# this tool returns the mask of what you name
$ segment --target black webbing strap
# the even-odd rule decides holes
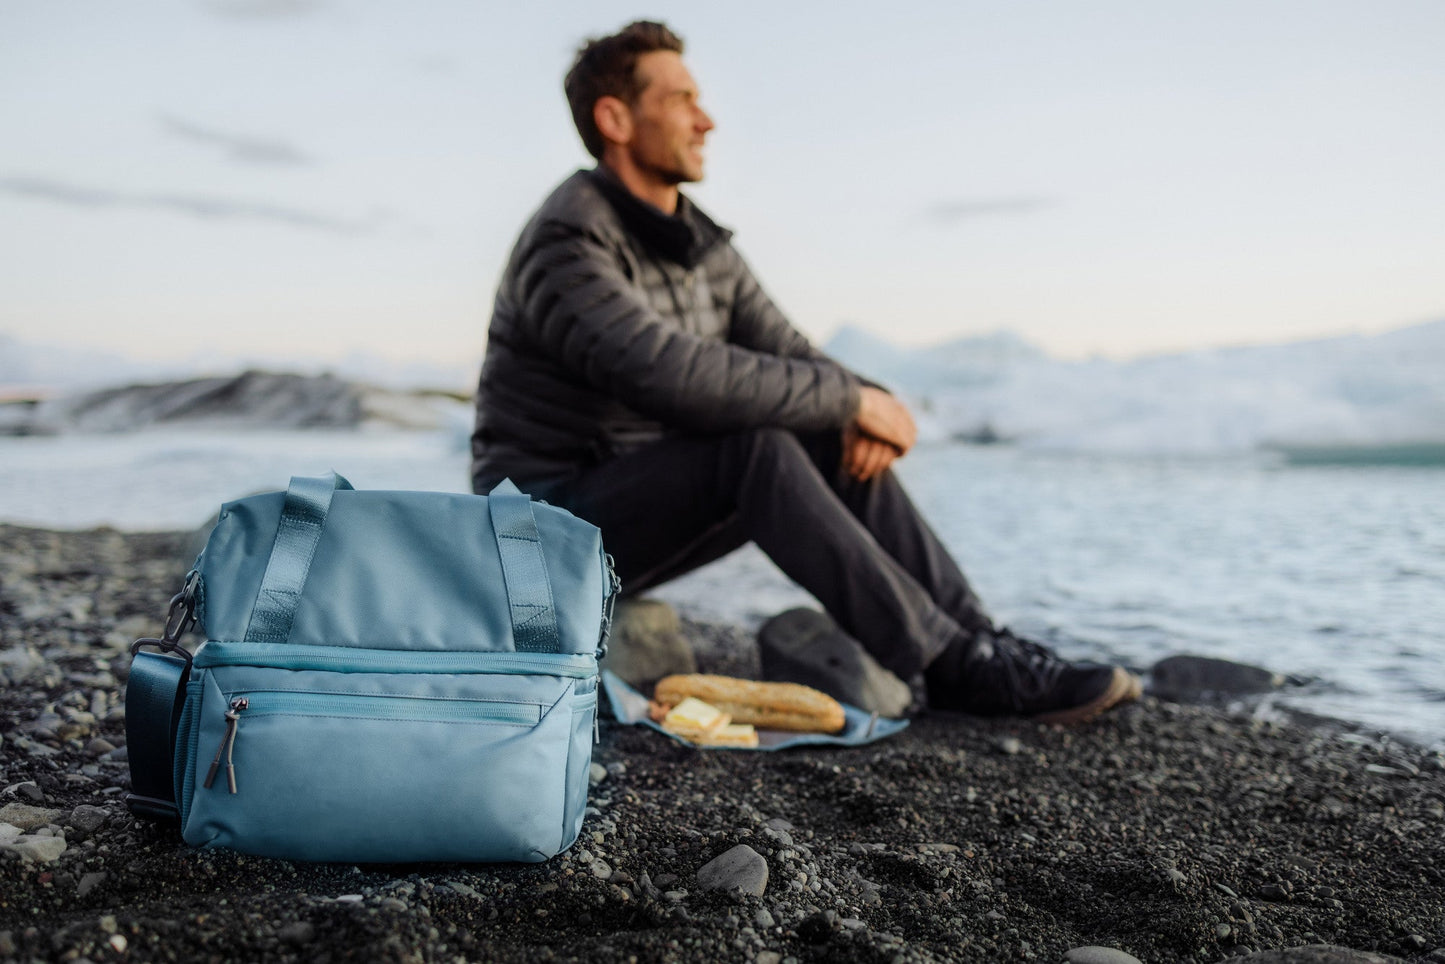
[[[126,722],[127,752],[131,775],[132,792],[125,798],[133,814],[154,819],[175,819],[179,814],[175,799],[172,766],[176,731],[184,701],[190,663],[180,656],[142,651],[136,654],[131,665],[126,694]]]

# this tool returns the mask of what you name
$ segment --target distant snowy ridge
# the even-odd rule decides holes
[[[457,433],[469,428],[470,405],[460,398],[439,392],[398,391],[322,375],[246,371],[242,374],[120,386],[64,395],[34,404],[0,406],[0,434],[122,433],[163,426],[226,429],[356,429],[360,428],[445,429]]]
[[[1010,333],[998,333],[920,349],[902,349],[856,329],[844,329],[825,346],[839,361],[919,401],[921,431],[933,439],[992,437],[1030,447],[1060,451],[1136,453],[1231,454],[1278,446],[1384,446],[1418,442],[1445,446],[1445,320],[1441,320],[1377,335],[1354,335],[1277,345],[1204,350],[1125,361],[1093,360],[1074,362],[1053,359]]]
[[[192,379],[203,376],[228,376],[243,370],[289,371],[304,375],[328,375],[398,390],[427,389],[466,392],[473,388],[481,356],[461,364],[440,364],[423,361],[400,361],[355,351],[340,359],[326,360],[273,356],[241,357],[212,356],[170,361],[147,360],[116,352],[23,342],[0,331],[0,398],[23,396],[54,397],[86,390],[145,382]]]

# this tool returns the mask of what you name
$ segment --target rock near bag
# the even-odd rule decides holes
[[[225,504],[203,553],[171,607],[161,638],[136,641],[127,694],[127,734],[134,792],[126,799],[135,813],[154,818],[178,818],[186,842],[281,858],[347,862],[541,861],[571,846],[583,823],[597,710],[598,668],[618,584],[596,528],[561,509],[532,501],[506,481],[487,497],[429,492],[357,491],[335,476],[292,479],[289,489]],[[206,640],[191,656],[179,640],[198,621]]]

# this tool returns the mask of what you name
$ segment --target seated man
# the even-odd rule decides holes
[[[930,705],[984,715],[1017,714],[1054,722],[1082,721],[1138,694],[1138,680],[1121,668],[1065,662],[1043,647],[995,627],[957,565],[920,516],[888,466],[915,442],[915,423],[903,403],[815,349],[767,298],[721,227],[679,192],[679,184],[702,179],[705,135],[714,127],[682,58],[683,42],[661,23],[639,22],[581,47],[564,85],[581,140],[600,164],[565,179],[522,230],[499,286],[477,396],[472,469],[474,491],[486,492],[502,478],[599,526],[627,591],[638,593],[754,541],[886,667],[907,681],[923,673]]]

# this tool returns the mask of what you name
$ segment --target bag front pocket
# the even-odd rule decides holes
[[[568,755],[574,720],[574,678],[487,674],[405,675],[308,671],[233,665],[204,669],[184,781],[191,789],[183,836],[194,845],[230,847],[263,856],[354,862],[543,860],[562,849]]]

